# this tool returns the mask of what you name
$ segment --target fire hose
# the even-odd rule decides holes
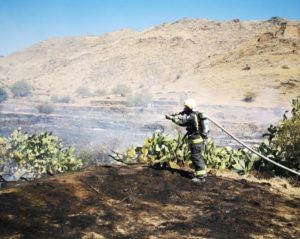
[[[249,150],[253,153],[257,155],[267,161],[281,168],[297,175],[298,176],[300,176],[300,172],[296,171],[278,163],[263,155],[252,148],[246,144],[244,143],[239,139],[231,133],[218,123],[214,120],[209,117],[206,118],[209,120],[224,132],[231,137],[237,142]]]

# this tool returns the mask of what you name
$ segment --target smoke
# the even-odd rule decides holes
[[[142,145],[146,136],[151,136],[155,130],[163,130],[166,134],[175,135],[179,129],[184,133],[184,128],[176,127],[172,122],[165,120],[164,114],[179,111],[181,110],[181,105],[176,105],[164,106],[154,105],[144,108],[122,108],[118,109],[114,108],[85,107],[69,107],[56,105],[55,111],[51,114],[39,114],[35,108],[19,101],[10,101],[3,106],[0,116],[0,135],[8,136],[14,130],[20,127],[25,131],[33,133],[47,131],[51,131],[57,136],[61,137],[65,146],[72,145],[79,151],[88,151],[99,150],[110,154],[112,150],[122,152],[126,147],[133,146]],[[199,110],[212,117],[239,137],[245,140],[257,142],[261,139],[261,135],[265,132],[269,124],[277,122],[281,117],[284,110],[280,108],[248,107],[242,107],[218,105],[200,105]],[[220,130],[211,125],[211,132],[210,137],[217,140],[218,144],[233,144]]]
[[[51,131],[56,135],[62,138],[65,145],[73,145],[78,151],[98,149],[102,147],[107,151],[114,150],[122,150],[131,145],[138,145],[143,143],[145,137],[158,129],[164,129],[160,122],[163,122],[163,115],[159,114],[153,109],[148,110],[143,108],[137,109],[116,110],[114,109],[104,109],[91,107],[81,108],[57,106],[52,114],[40,114],[34,107],[30,107],[19,102],[11,101],[4,105],[0,117],[1,124],[0,135],[8,136],[14,130],[21,127],[25,131],[32,133],[47,131]]]

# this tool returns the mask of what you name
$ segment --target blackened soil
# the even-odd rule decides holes
[[[0,238],[136,238],[271,238],[300,238],[300,198],[289,198],[272,193],[268,185],[256,184],[244,181],[220,178],[213,176],[209,176],[206,183],[196,184],[191,182],[189,172],[162,170],[146,167],[137,166],[133,167],[101,167],[93,168],[77,173],[60,175],[13,187],[0,190]]]

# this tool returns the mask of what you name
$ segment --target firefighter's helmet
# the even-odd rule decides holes
[[[184,105],[184,107],[186,107],[193,111],[195,111],[197,107],[197,105],[194,99],[188,98],[190,99],[185,100]]]

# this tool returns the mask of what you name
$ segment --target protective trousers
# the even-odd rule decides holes
[[[191,157],[193,164],[195,168],[195,176],[205,176],[206,174],[206,167],[205,162],[202,155],[202,151],[204,150],[204,144],[200,139],[198,140],[191,140],[190,145]]]

